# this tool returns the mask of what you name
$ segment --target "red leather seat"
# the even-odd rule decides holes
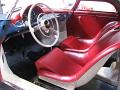
[[[85,75],[85,73],[93,67],[94,67],[95,70],[94,64],[95,66],[97,62],[98,62],[104,57],[114,51],[120,48],[120,33],[119,28],[116,28],[111,31],[112,32],[107,33],[101,38],[97,41],[93,47],[86,52],[77,52],[63,51],[57,48],[54,49],[49,53],[35,62],[36,66],[38,74],[38,75],[42,75],[42,76],[54,79],[59,81],[66,82],[75,82],[81,78],[81,77]],[[102,61],[103,65],[105,62],[103,63]],[[93,70],[92,72],[94,72]]]
[[[61,78],[62,80],[62,76],[64,76],[63,78],[67,80],[69,77],[70,76],[71,76],[71,80],[74,80],[72,79],[76,78],[75,73],[76,73],[81,70],[82,66],[81,68],[81,65],[78,64],[71,59],[73,58],[69,58],[66,54],[65,56],[64,52],[57,48],[56,48],[53,50],[48,54],[47,55],[36,62],[36,66],[38,71],[38,74],[42,75],[42,74],[47,76],[50,77],[54,78],[59,79]]]
[[[79,39],[73,36],[70,36],[66,39],[60,44],[61,49],[69,50],[76,49],[78,51],[79,50],[81,52],[85,52],[89,50],[96,42],[98,40],[106,33],[112,29],[118,26],[118,22],[116,21],[114,21],[107,24],[107,25],[102,28],[102,29],[94,38],[90,39]]]

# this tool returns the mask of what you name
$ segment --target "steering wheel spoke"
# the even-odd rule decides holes
[[[58,34],[60,34],[55,30],[54,29],[53,36],[56,38],[58,38]]]
[[[34,29],[33,32],[37,31],[38,29],[39,31],[39,27],[37,25],[31,28]]]

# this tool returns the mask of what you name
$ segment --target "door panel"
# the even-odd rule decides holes
[[[103,27],[104,26],[108,23],[112,21],[117,21],[118,19],[117,14],[115,13],[105,12],[107,13],[103,12],[105,13],[101,12],[85,11],[75,11],[72,16],[71,16],[67,22],[67,25],[68,35],[72,35],[83,38],[89,38],[89,39],[94,37]]]

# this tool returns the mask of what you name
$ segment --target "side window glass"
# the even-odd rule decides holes
[[[96,1],[81,1],[77,9],[77,11],[83,10],[81,11],[85,10],[86,11],[95,11],[108,12],[116,12],[116,11],[115,7],[111,4],[106,2]]]

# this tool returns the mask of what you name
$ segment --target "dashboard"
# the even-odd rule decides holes
[[[29,6],[25,9],[22,14],[19,14],[18,12],[20,12],[20,11],[17,12],[18,14],[17,14],[16,16],[12,15],[17,18],[12,19],[13,22],[15,22],[13,23],[14,29],[11,29],[11,30],[10,29],[8,35],[9,39],[10,37],[18,36],[18,35],[22,35],[26,33],[29,33],[30,31],[29,31],[29,26],[28,26],[28,13],[31,6]],[[60,42],[63,40],[67,37],[66,21],[67,21],[67,19],[70,17],[70,14],[68,12],[58,12],[58,11],[55,11],[55,16],[56,16],[59,24],[59,30],[60,30],[60,39],[59,39],[59,42]],[[31,16],[32,19],[31,20],[33,22],[33,25],[35,25],[37,20],[37,17],[40,13],[44,13],[44,12],[46,13],[45,11],[42,11],[46,9],[41,9],[42,8],[36,7],[33,9]],[[45,17],[46,19],[52,19],[52,15],[51,14],[49,14]],[[18,15],[18,14],[20,15],[22,15],[18,17],[17,15]],[[16,13],[16,12],[15,12]],[[16,16],[17,16],[17,17]]]
[[[57,12],[55,12],[55,14],[58,20],[61,21],[67,20],[70,15],[69,16],[68,12],[63,13]],[[40,13],[44,13],[44,11],[38,7],[35,7],[33,11],[32,12],[32,17],[30,17],[34,19],[31,21],[37,21],[35,20]],[[22,16],[21,15],[23,22],[24,20],[24,22],[28,20],[28,16],[29,8],[31,7],[28,7],[24,12]],[[51,19],[52,17],[49,13],[49,17],[47,14],[47,19]]]

